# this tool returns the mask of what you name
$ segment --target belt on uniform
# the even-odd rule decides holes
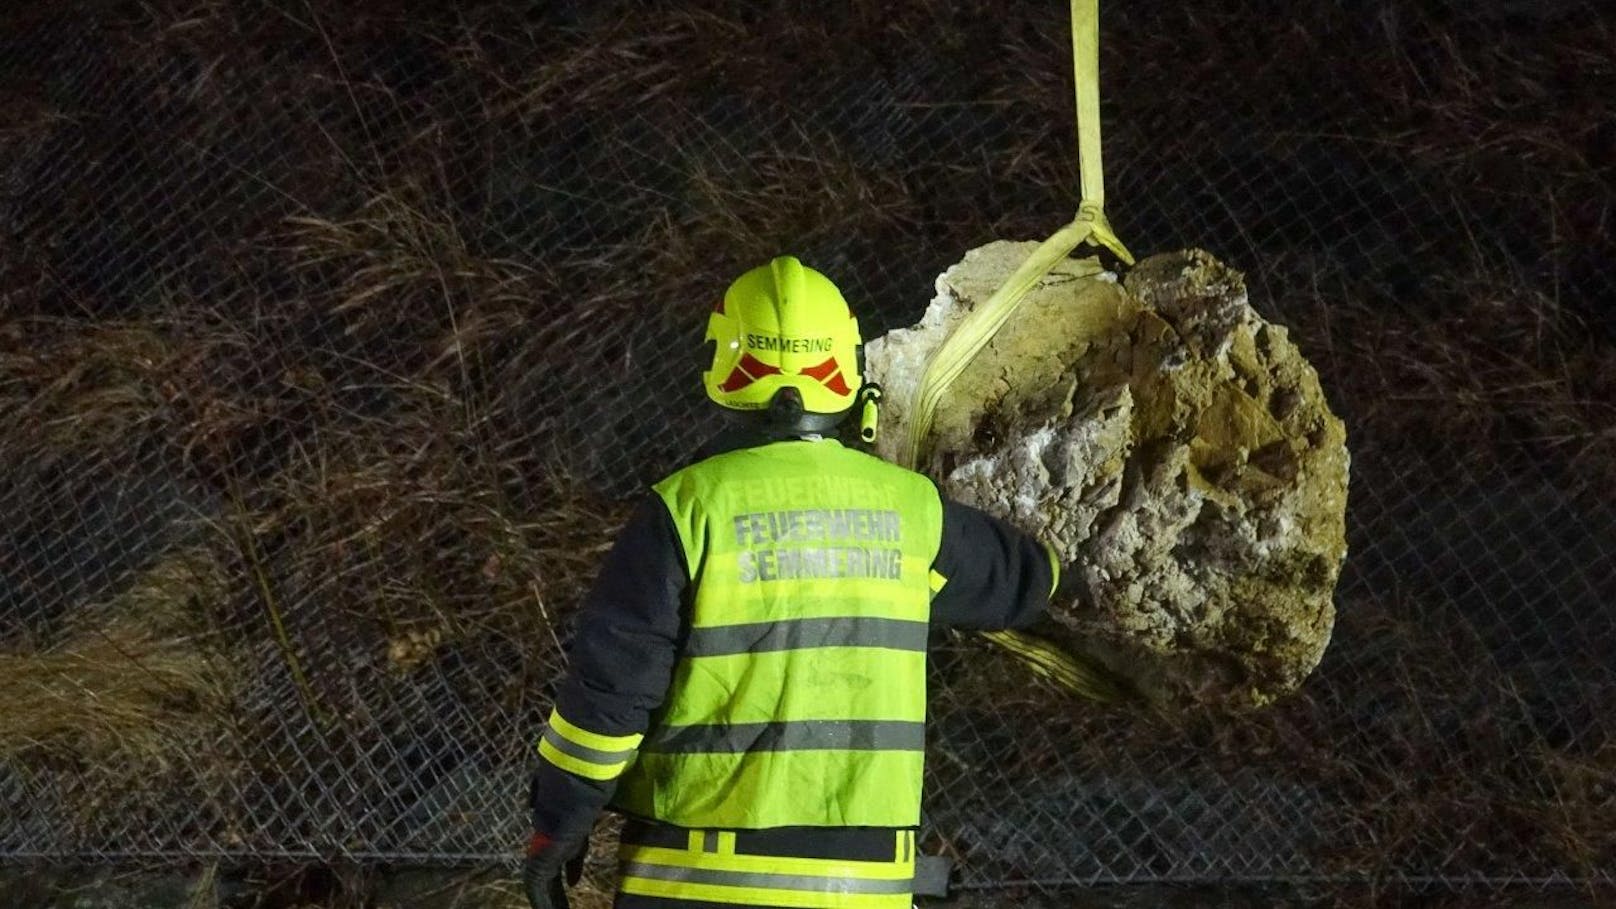
[[[944,860],[916,856],[914,829],[844,828],[774,828],[762,830],[693,830],[631,819],[625,826],[621,839],[622,892],[628,894],[747,905],[789,905],[806,909],[908,909],[911,894],[936,895],[946,893],[948,866]]]

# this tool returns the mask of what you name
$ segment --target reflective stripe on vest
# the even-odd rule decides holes
[[[909,909],[914,873],[914,831],[894,831],[895,844],[893,861],[859,861],[736,854],[733,835],[692,836],[689,849],[622,844],[619,855],[622,869],[621,892],[626,894],[743,905],[791,906],[806,909]]]
[[[761,723],[735,723],[660,727],[642,748],[645,752],[722,754],[772,751],[833,750],[857,751],[924,750],[924,722],[836,720],[806,720],[793,722]]]
[[[618,789],[616,804],[634,814],[691,828],[811,826],[912,827],[918,823],[924,745],[925,655],[935,559],[941,534],[941,501],[929,479],[832,442],[787,441],[723,454],[676,473],[654,487],[674,520],[694,584],[689,634],[661,713]]]
[[[684,655],[694,657],[799,649],[811,647],[848,646],[874,647],[922,652],[926,651],[929,622],[920,621],[853,616],[832,618],[814,618],[693,628]]]

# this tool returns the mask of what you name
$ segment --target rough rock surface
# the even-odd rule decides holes
[[[1067,644],[1108,664],[1158,701],[1259,706],[1296,689],[1322,657],[1334,623],[1332,596],[1345,553],[1344,520],[1349,461],[1343,424],[1329,409],[1315,373],[1281,327],[1264,322],[1249,306],[1242,276],[1199,250],[1143,259],[1121,283],[1092,260],[1066,260],[1041,282],[942,398],[921,468],[957,499],[985,509],[1050,542],[1088,587],[1078,601],[1053,604]],[[884,388],[881,454],[893,459],[906,430],[907,406],[930,354],[969,310],[987,298],[1037,245],[999,241],[974,250],[937,280],[938,293],[918,326],[890,333],[869,345],[870,373]]]

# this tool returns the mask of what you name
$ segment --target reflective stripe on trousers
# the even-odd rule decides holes
[[[720,831],[691,831],[684,849],[626,843],[621,848],[622,894],[746,906],[791,907],[795,909],[910,909],[913,883],[915,838],[913,830],[893,830],[892,859],[884,861],[806,858],[738,853],[735,849],[736,833]]]

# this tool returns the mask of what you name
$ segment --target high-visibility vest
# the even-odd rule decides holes
[[[919,823],[924,749],[925,667],[933,563],[940,544],[942,505],[933,483],[920,475],[830,441],[793,440],[733,451],[701,461],[654,485],[678,529],[694,591],[689,627],[666,700],[621,780],[614,803],[630,813],[680,827],[745,829],[796,826],[908,828]]]

